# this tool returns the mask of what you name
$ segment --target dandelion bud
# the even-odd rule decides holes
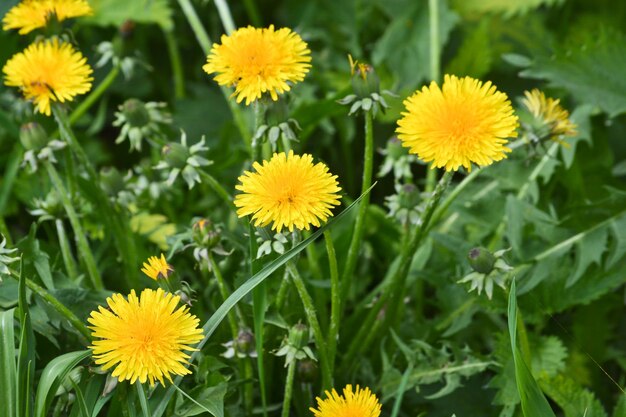
[[[482,247],[475,247],[469,251],[467,258],[473,270],[479,273],[485,274],[489,274],[493,270],[496,259],[493,254],[486,249]]]
[[[101,185],[104,190],[109,196],[113,196],[117,195],[121,191],[123,191],[125,187],[125,183],[123,177],[119,171],[114,167],[106,167],[101,169],[100,173]]]
[[[166,163],[171,167],[177,168],[181,169],[185,167],[188,159],[190,155],[189,149],[185,146],[177,142],[173,142],[166,145],[162,148],[162,154],[164,158]]]
[[[145,126],[151,122],[150,115],[144,103],[137,99],[132,98],[125,101],[122,106],[121,109],[122,112],[130,126],[140,128]]]
[[[253,334],[248,330],[241,330],[239,333],[235,343],[237,351],[238,352],[246,354],[250,353],[254,350],[255,346],[255,339]]]
[[[289,345],[295,348],[300,349],[307,345],[309,341],[308,328],[307,326],[301,323],[299,323],[291,327],[289,331],[288,342]]]
[[[411,183],[403,184],[400,189],[399,196],[399,207],[406,209],[411,209],[415,207],[420,203],[421,199],[420,194],[418,189],[415,185]]]
[[[403,147],[402,143],[396,136],[392,136],[388,141],[386,146],[385,153],[387,155],[393,160],[397,160],[404,156],[408,154],[407,148]]]
[[[308,383],[312,383],[316,381],[318,377],[319,373],[318,367],[314,360],[307,358],[297,362],[297,366],[298,378],[303,382]]]
[[[48,144],[48,136],[45,130],[39,123],[35,122],[32,122],[21,125],[19,138],[22,144],[26,150],[32,150],[37,151],[44,147]]]
[[[193,235],[193,239],[197,245],[205,248],[210,249],[218,245],[221,239],[220,233],[218,229],[214,226],[210,220],[206,219],[201,219],[196,222],[192,225]]]
[[[356,61],[353,61],[351,57],[349,57],[350,61],[351,71],[352,76],[351,80],[354,93],[361,98],[370,97],[371,94],[380,92],[380,87],[379,89],[380,81],[373,67],[370,65]]]

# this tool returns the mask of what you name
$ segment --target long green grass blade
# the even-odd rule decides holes
[[[360,202],[365,195],[367,195],[376,184],[375,183],[364,193],[351,204],[346,209],[325,225],[319,229],[308,238],[304,240],[284,254],[267,265],[263,269],[253,276],[236,290],[231,295],[215,312],[203,326],[204,338],[197,346],[198,351],[194,352],[191,357],[190,362],[194,360],[222,321],[233,307],[256,287],[287,262],[293,258],[324,233],[324,231],[329,229],[343,219],[351,209]],[[168,403],[175,390],[174,386],[170,386],[164,394],[155,399],[158,403],[154,409],[153,413],[153,417],[161,417],[165,411]],[[177,377],[173,384],[178,385],[183,377]]]
[[[70,377],[70,381],[74,389],[76,397],[76,402],[78,405],[80,412],[80,417],[91,417],[89,413],[85,399],[81,389],[80,388]]]
[[[515,368],[515,375],[523,413],[524,417],[556,417],[543,393],[540,389],[530,370],[524,360],[522,354],[516,344],[517,332],[517,314],[516,289],[515,280],[513,280],[510,291],[508,309],[508,325]]]
[[[151,417],[150,409],[143,385],[137,380],[135,384],[136,391],[142,411],[143,415],[143,417]]]
[[[57,357],[50,362],[43,370],[37,389],[35,400],[35,411],[34,415],[37,417],[46,417],[55,394],[59,386],[72,369],[73,369],[82,361],[91,355],[91,350],[82,350],[68,353]]]
[[[26,280],[23,276],[23,262],[21,259],[18,289],[18,310],[21,329],[19,349],[17,360],[17,373],[16,378],[17,382],[16,397],[17,416],[22,417],[30,417],[32,413],[32,386],[34,378],[35,364],[35,340],[29,313],[29,309],[26,297]]]
[[[14,330],[14,315],[15,309],[11,309],[0,313],[0,383],[3,388],[0,391],[0,417],[14,417],[16,406],[15,402],[16,376],[15,347]]]

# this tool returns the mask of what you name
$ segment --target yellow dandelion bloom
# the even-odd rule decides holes
[[[300,230],[305,229],[309,230],[311,224],[318,227],[332,215],[331,208],[339,204],[339,188],[336,177],[330,174],[326,165],[322,163],[313,164],[313,158],[310,154],[296,155],[291,150],[288,155],[284,153],[274,154],[270,161],[263,161],[262,165],[256,162],[252,165],[256,172],[245,171],[239,178],[240,184],[235,187],[243,193],[236,196],[234,201],[239,218],[252,214],[255,226],[265,226],[273,222],[272,229],[279,232],[285,227],[291,231],[295,228]]]
[[[470,77],[461,78],[446,74],[442,88],[433,82],[404,101],[407,111],[402,113],[403,117],[398,122],[397,133],[404,146],[426,162],[433,162],[432,167],[445,167],[446,171],[455,170],[462,166],[471,171],[471,163],[485,166],[505,158],[510,149],[505,146],[508,138],[517,136],[518,119],[506,94],[500,92],[489,82],[483,83]]]
[[[148,261],[143,263],[143,268],[140,270],[155,281],[159,278],[163,278],[167,279],[175,269],[172,266],[168,264],[163,254],[161,254],[160,258],[153,256],[148,258]]]
[[[355,393],[352,390],[352,385],[347,385],[343,391],[343,396],[338,394],[334,388],[331,393],[325,392],[327,398],[323,400],[319,397],[316,397],[318,409],[310,408],[315,417],[378,417],[381,412],[381,405],[375,395],[367,388],[361,390],[357,384]]]
[[[530,91],[525,91],[525,98],[521,101],[534,117],[541,120],[550,130],[553,139],[557,139],[561,136],[572,136],[576,135],[576,124],[570,120],[568,111],[562,108],[560,104],[560,100],[546,97],[545,94],[537,89]]]
[[[108,309],[100,306],[98,311],[93,311],[88,319],[94,340],[91,347],[96,364],[106,370],[115,366],[112,376],[120,381],[129,380],[133,384],[137,379],[142,383],[149,381],[152,387],[157,379],[164,386],[164,378],[172,382],[171,374],[184,375],[192,373],[184,365],[188,363],[189,355],[184,352],[197,350],[190,346],[203,340],[203,330],[198,328],[199,320],[188,312],[188,306],[177,307],[181,298],[161,290],[144,289],[139,298],[133,289],[127,299],[120,294],[115,294],[107,299]]]
[[[9,10],[3,19],[3,30],[19,29],[19,34],[24,35],[38,28],[45,27],[50,19],[54,16],[59,22],[68,19],[87,15],[91,15],[93,11],[87,1],[83,0],[24,0]]]
[[[5,65],[3,69],[5,85],[20,88],[26,99],[33,100],[38,112],[49,116],[51,112],[50,105],[52,101],[64,102],[73,100],[76,95],[83,94],[90,90],[92,83],[92,69],[87,65],[86,60],[80,52],[75,50],[71,45],[55,38],[51,40],[33,43],[22,52],[14,55]]]
[[[251,26],[239,29],[228,36],[222,35],[221,44],[214,44],[207,58],[207,64],[202,67],[208,74],[217,73],[215,79],[218,84],[225,86],[234,86],[237,104],[244,99],[246,105],[262,97],[263,93],[268,93],[274,101],[278,100],[278,95],[290,90],[290,83],[302,81],[309,70],[311,58],[307,45],[298,34],[287,28],[275,30],[273,24],[268,28],[259,29]]]

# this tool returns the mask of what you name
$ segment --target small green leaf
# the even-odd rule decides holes
[[[0,404],[4,404],[0,408],[0,417],[14,417],[16,405],[15,402],[16,372],[14,329],[14,316],[15,308],[9,310],[0,312],[0,384],[4,387],[0,391]]]

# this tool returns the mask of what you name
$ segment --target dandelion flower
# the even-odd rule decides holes
[[[546,97],[545,94],[537,89],[530,91],[525,91],[525,98],[521,101],[534,117],[542,121],[550,130],[551,135],[556,139],[562,136],[572,136],[576,135],[576,125],[569,118],[569,113],[561,107],[560,100]]]
[[[381,405],[375,395],[367,388],[361,390],[357,384],[355,393],[352,390],[352,385],[347,385],[343,391],[343,396],[339,395],[333,388],[332,393],[326,392],[326,400],[316,397],[318,409],[310,408],[315,417],[378,417],[381,412]]]
[[[221,45],[214,44],[207,58],[207,64],[202,67],[208,74],[217,73],[215,79],[219,85],[235,87],[234,95],[238,104],[244,99],[246,105],[262,97],[263,93],[268,93],[274,101],[278,100],[278,95],[290,90],[290,83],[302,81],[311,66],[310,50],[298,34],[287,28],[275,30],[273,24],[268,28],[259,29],[251,26],[239,29],[228,36],[223,35],[221,39]]]
[[[86,60],[80,52],[75,50],[69,43],[61,42],[55,38],[53,40],[36,42],[27,47],[23,52],[15,54],[5,65],[3,69],[5,85],[20,88],[26,99],[32,100],[39,112],[49,116],[51,112],[51,101],[63,102],[72,100],[77,95],[90,91],[92,79],[92,69],[87,65]]]
[[[87,1],[83,0],[24,0],[10,9],[3,19],[3,30],[19,29],[19,34],[24,35],[38,28],[45,27],[49,20],[53,17],[60,22],[70,18],[91,15],[93,11]]]
[[[189,355],[184,352],[197,350],[189,346],[197,343],[203,339],[203,331],[198,327],[199,319],[189,313],[186,306],[177,307],[181,297],[167,293],[162,290],[143,289],[139,298],[133,289],[127,299],[120,294],[115,294],[107,299],[108,309],[100,306],[98,311],[93,311],[88,319],[94,340],[91,347],[96,364],[106,370],[115,366],[112,376],[120,381],[129,380],[133,384],[137,379],[142,383],[149,381],[152,387],[157,379],[164,386],[164,378],[172,382],[171,374],[183,375],[192,373],[184,365],[188,363]]]
[[[148,262],[144,262],[141,271],[154,280],[156,280],[159,278],[163,278],[167,279],[171,274],[174,270],[174,268],[166,262],[166,259],[162,253],[160,258],[153,256],[148,258]]]
[[[517,136],[518,117],[514,115],[512,106],[506,95],[498,90],[489,82],[484,83],[470,77],[461,78],[446,74],[442,88],[433,82],[404,101],[407,111],[402,113],[403,117],[398,122],[397,134],[404,146],[426,162],[433,162],[432,167],[445,167],[446,171],[455,170],[462,166],[471,171],[471,162],[484,166],[505,158],[510,149],[503,145],[508,142],[507,138]]]
[[[285,227],[291,231],[295,228],[300,230],[305,229],[309,230],[311,224],[317,227],[332,215],[331,208],[339,204],[339,197],[337,193],[341,190],[336,180],[337,177],[330,174],[326,165],[320,162],[314,165],[312,156],[308,154],[299,156],[290,151],[288,155],[284,153],[274,154],[270,161],[263,161],[262,165],[256,162],[252,165],[256,172],[245,171],[239,178],[240,184],[235,187],[244,193],[235,196],[234,204],[238,207],[237,213],[240,218],[252,214],[255,226],[265,226],[273,222],[272,230],[279,232]]]

